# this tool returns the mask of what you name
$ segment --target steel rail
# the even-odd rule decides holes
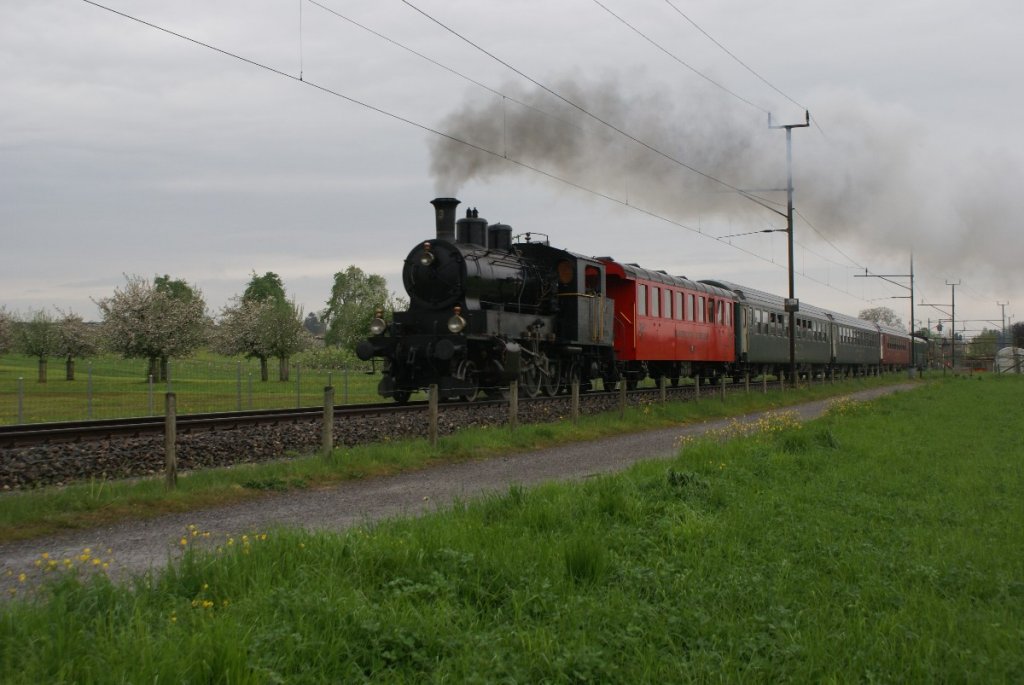
[[[0,425],[0,448],[16,448],[57,443],[92,441],[119,438],[139,437],[164,433],[165,416],[156,416],[32,424]],[[270,425],[323,419],[323,406],[288,409],[274,409],[194,414],[185,414],[175,418],[178,433],[224,430],[251,425]],[[418,411],[426,406],[425,401],[401,405],[389,404],[335,405],[335,416],[359,416]]]
[[[152,416],[94,420],[5,425],[0,426],[0,449],[21,448],[47,444],[72,443],[159,435],[165,431],[165,416]],[[253,410],[179,415],[176,419],[176,431],[182,434],[227,430],[247,426],[320,421],[323,416],[323,406],[311,406],[302,408]],[[403,404],[380,403],[352,405],[338,405],[334,407],[335,418],[380,415],[424,411],[428,404],[425,400]],[[666,387],[667,396],[688,401],[694,399],[697,394],[693,385],[680,385],[675,387]],[[657,396],[661,391],[657,388],[639,388],[626,391],[629,396]],[[618,396],[619,390],[585,392],[581,397],[594,399]],[[534,398],[520,396],[520,402],[551,401],[564,401],[569,396],[561,394],[553,398],[542,395]],[[702,386],[699,397],[711,398],[721,393],[721,385]],[[507,404],[507,400],[499,398],[478,400],[472,406]],[[728,384],[725,392],[732,394],[744,388],[744,384]],[[471,406],[468,402],[445,402],[444,407],[460,407]],[[778,381],[767,384],[774,389],[778,387]],[[751,392],[762,383],[751,383]]]

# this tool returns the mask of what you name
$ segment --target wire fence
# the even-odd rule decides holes
[[[356,365],[334,369],[310,368],[297,363],[290,366],[286,380],[281,380],[277,361],[269,363],[268,381],[263,381],[259,360],[200,359],[170,360],[165,381],[152,377],[146,360],[105,357],[76,362],[73,380],[69,380],[63,360],[49,360],[45,382],[40,382],[37,360],[18,356],[0,356],[0,425],[145,416],[163,414],[163,393],[174,392],[178,399],[178,411],[183,414],[319,406],[323,403],[324,387],[335,386],[337,404],[369,403],[381,400],[376,391],[380,376],[371,365]]]

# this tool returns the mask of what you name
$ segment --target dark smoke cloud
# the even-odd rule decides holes
[[[822,125],[793,132],[796,207],[835,242],[857,249],[858,254],[903,260],[912,248],[919,262],[952,274],[979,266],[1011,274],[1024,245],[1017,223],[1024,214],[1020,161],[1001,151],[958,148],[955,140],[936,140],[936,133],[909,111],[873,102],[861,95],[839,91],[818,93],[807,99],[819,104],[812,114]],[[517,160],[584,186],[681,221],[718,217],[759,230],[769,222],[782,226],[781,219],[725,188],[656,155],[541,91],[523,91],[508,85],[503,91],[532,107],[497,98],[466,103],[445,117],[441,130],[499,154],[493,156],[444,139],[432,145],[432,171],[440,194],[451,194],[468,181],[526,172],[501,157]],[[567,79],[554,88],[571,100],[654,147],[715,178],[744,189],[782,188],[785,184],[785,132],[768,130],[766,117],[721,96],[690,97],[606,79],[598,83]],[[783,204],[783,193],[758,193]]]

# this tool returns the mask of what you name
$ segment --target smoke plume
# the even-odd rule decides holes
[[[666,155],[659,155],[543,92],[504,88],[511,98],[466,103],[445,117],[440,128],[453,136],[496,153],[491,155],[445,139],[432,146],[432,171],[440,193],[453,193],[467,181],[525,172],[508,158],[682,222],[699,216],[728,218],[734,227],[748,220],[753,231],[764,227],[773,215],[712,177],[786,206],[784,193],[765,191],[785,187],[785,132],[768,129],[766,116],[717,96],[681,97],[676,93],[631,87],[609,78],[601,82],[565,81],[554,88],[567,98]],[[1024,210],[1019,184],[1022,163],[997,150],[957,149],[950,141],[936,140],[926,124],[906,109],[874,103],[861,95],[839,91],[818,93],[809,100],[820,104],[811,114],[822,125],[793,131],[793,161],[796,208],[834,242],[859,249],[859,254],[905,256],[912,250],[919,262],[952,274],[978,265],[1011,274],[1024,244],[1016,225]],[[706,175],[695,173],[664,156],[680,161]]]

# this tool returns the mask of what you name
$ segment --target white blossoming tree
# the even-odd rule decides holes
[[[96,331],[90,325],[85,323],[82,317],[72,312],[62,312],[57,324],[57,341],[56,353],[65,359],[65,379],[72,382],[75,378],[75,360],[85,358],[96,354],[98,350],[98,343]]]
[[[11,348],[12,334],[12,325],[11,318],[4,307],[0,307],[0,354],[7,352]]]
[[[17,322],[15,327],[16,347],[23,354],[34,357],[38,360],[38,383],[47,383],[48,358],[57,354],[59,341],[57,323],[54,317],[45,310],[39,310],[30,314],[28,318]]]
[[[171,280],[168,276],[158,277],[151,283],[141,276],[126,276],[127,283],[123,289],[115,290],[113,295],[96,302],[103,316],[103,333],[109,347],[127,358],[143,358],[149,361],[148,373],[156,380],[163,381],[167,379],[168,359],[187,356],[204,342],[208,323],[204,299],[199,289],[181,280]]]
[[[291,356],[309,345],[310,337],[303,327],[303,316],[301,308],[287,300],[279,277],[270,271],[263,276],[254,274],[245,292],[222,310],[215,342],[216,349],[223,354],[232,355],[240,354],[260,360],[261,378],[264,382],[268,380],[268,359],[273,357],[279,360],[279,380],[284,381],[289,379],[289,361]]]

